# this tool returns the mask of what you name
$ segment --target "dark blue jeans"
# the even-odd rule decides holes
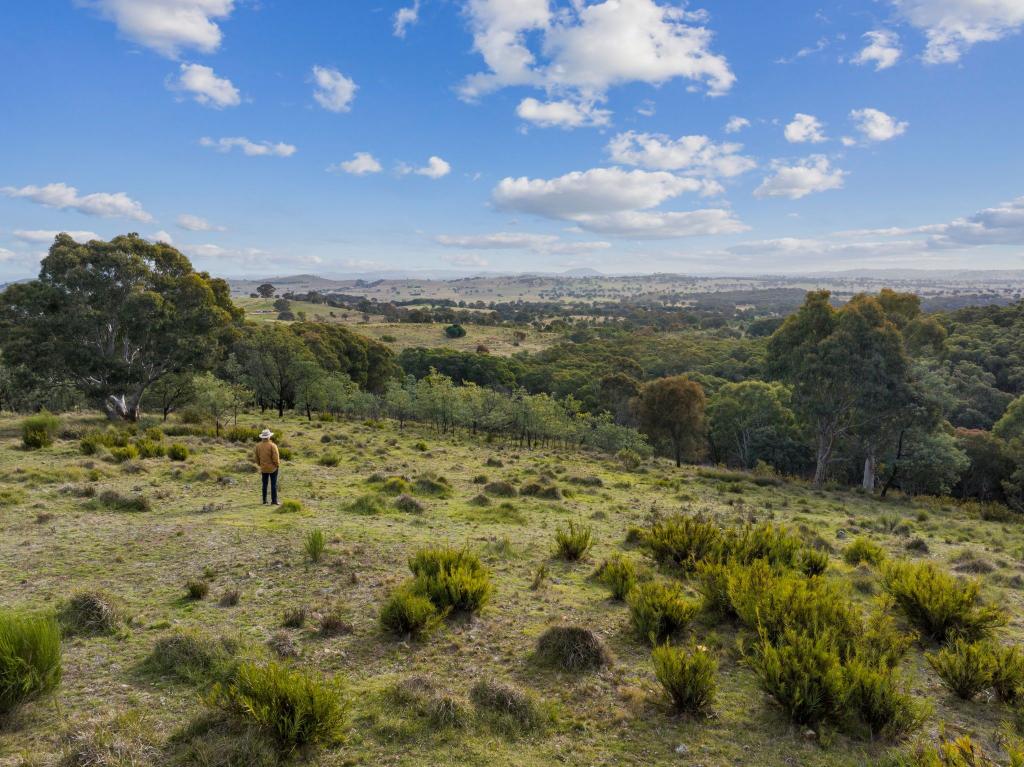
[[[277,488],[278,472],[275,471],[271,473],[262,473],[262,495],[263,503],[267,504],[267,492],[269,483],[271,490],[272,503],[276,505],[278,502]]]

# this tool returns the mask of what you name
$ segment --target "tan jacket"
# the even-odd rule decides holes
[[[269,440],[261,440],[257,445],[255,449],[255,460],[262,473],[272,473],[278,470],[280,466],[280,456],[278,448],[276,444]]]

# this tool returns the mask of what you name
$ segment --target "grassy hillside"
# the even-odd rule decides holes
[[[128,619],[108,635],[70,637],[64,641],[64,679],[55,693],[21,707],[0,729],[0,765],[54,764],[63,750],[96,745],[113,726],[118,741],[141,756],[134,764],[256,764],[252,757],[227,762],[225,754],[242,747],[266,755],[245,733],[203,726],[205,678],[184,680],[146,664],[156,642],[183,628],[236,641],[238,657],[274,658],[268,641],[297,653],[290,664],[343,679],[353,706],[345,743],[308,755],[312,764],[421,765],[867,765],[884,756],[892,744],[794,726],[761,688],[742,656],[751,633],[700,615],[678,641],[694,638],[718,654],[720,687],[708,717],[674,714],[653,674],[649,648],[631,631],[627,608],[591,577],[596,565],[616,552],[657,573],[649,554],[626,542],[628,530],[676,512],[700,512],[728,525],[758,520],[788,525],[831,553],[827,577],[850,585],[849,599],[866,606],[879,588],[876,569],[844,564],[840,552],[857,535],[868,536],[892,556],[933,560],[945,568],[980,573],[986,598],[1007,608],[1012,619],[1003,636],[1021,639],[1023,530],[1016,524],[982,520],[976,510],[926,500],[873,500],[855,493],[812,491],[810,487],[658,462],[631,472],[612,459],[554,449],[530,451],[388,424],[274,422],[292,456],[282,467],[282,497],[301,502],[301,511],[286,512],[259,504],[258,477],[247,463],[251,446],[198,437],[166,438],[189,446],[186,462],[157,458],[119,463],[80,453],[78,440],[61,440],[39,451],[22,450],[15,418],[0,418],[0,589],[5,606],[54,611],[76,590],[101,590],[112,594]],[[390,591],[409,576],[406,561],[418,548],[441,543],[477,551],[493,575],[494,593],[478,619],[451,618],[419,642],[396,639],[380,629],[377,614]],[[468,691],[478,680],[497,678],[536,695],[546,726],[529,733],[507,732],[466,714],[466,727],[439,728],[410,701],[411,677],[429,677],[469,712]],[[959,702],[942,687],[916,644],[904,662],[913,694],[935,706],[920,734],[970,735],[995,752],[1001,725],[1013,712],[995,701]],[[531,656],[539,634],[554,624],[593,628],[615,657],[608,669],[576,675],[541,668]],[[570,563],[553,557],[555,530],[573,520],[592,526],[596,545],[582,562]],[[423,511],[401,512],[375,479],[400,475],[412,482],[432,473],[444,478],[412,490]],[[558,488],[559,498],[489,496],[488,505],[478,505],[484,481],[522,486],[540,480]],[[303,538],[318,527],[329,540],[321,563],[311,564],[303,552]],[[304,606],[310,614],[302,628],[281,628],[284,612]],[[146,497],[149,511],[117,510],[110,490],[127,499]],[[328,612],[341,617],[334,636],[322,636],[316,618]],[[185,582],[194,579],[210,584],[206,599],[188,600]],[[79,416],[64,425],[78,431],[103,424]],[[236,589],[238,604],[220,607],[219,599]],[[258,415],[240,419],[256,426]]]

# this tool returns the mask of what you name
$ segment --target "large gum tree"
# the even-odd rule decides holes
[[[0,296],[0,344],[6,361],[27,366],[49,380],[70,381],[96,400],[112,419],[138,420],[144,392],[167,375],[207,370],[216,360],[226,336],[243,320],[242,312],[232,304],[227,283],[195,270],[185,256],[167,243],[150,243],[133,233],[105,241],[77,242],[67,234],[59,234],[42,262],[38,279],[9,286]]]

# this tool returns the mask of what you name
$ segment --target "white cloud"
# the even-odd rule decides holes
[[[909,126],[909,123],[899,121],[882,111],[871,108],[865,108],[851,111],[850,118],[854,121],[856,129],[869,141],[876,142],[886,141],[903,134]],[[846,139],[843,144],[847,144]]]
[[[736,133],[750,126],[750,121],[744,117],[734,116],[729,119],[724,128],[726,133]]]
[[[592,3],[574,2],[553,12],[549,0],[467,0],[475,49],[481,54],[489,70],[469,77],[460,88],[463,98],[472,99],[508,86],[530,85],[552,91],[573,93],[586,99],[598,99],[612,86],[633,82],[659,84],[681,77],[705,84],[712,96],[728,92],[735,79],[725,58],[710,51],[712,33],[701,24],[707,19],[703,13],[691,13],[673,5],[660,5],[654,0],[606,0]]]
[[[426,166],[418,168],[413,167],[403,163],[398,166],[398,172],[402,175],[414,174],[424,176],[436,180],[448,175],[451,171],[451,165],[443,159],[437,156],[431,156]]]
[[[316,87],[314,93],[314,98],[320,106],[329,111],[338,113],[350,111],[352,102],[358,89],[356,83],[336,69],[318,66],[313,66],[313,76]]]
[[[458,253],[456,254],[447,254],[441,257],[443,261],[453,265],[467,267],[485,267],[489,265],[489,261],[481,255],[464,253]]]
[[[193,214],[183,213],[178,216],[176,220],[177,226],[185,230],[206,232],[213,231],[224,231],[224,227],[212,225],[204,218]]]
[[[923,58],[926,63],[935,64],[956,62],[970,48],[977,43],[995,41],[1019,31],[1024,24],[1024,3],[1019,0],[890,0],[911,24],[925,32],[927,43]]]
[[[339,171],[358,176],[377,173],[381,172],[382,167],[378,160],[371,154],[366,152],[357,152],[351,160],[341,162],[337,164],[328,167],[328,171]]]
[[[874,265],[887,266],[905,265],[908,257],[921,254],[924,249],[920,243],[912,241],[841,243],[815,239],[785,237],[775,239],[746,242],[727,248],[725,254],[760,269],[807,267],[819,268],[846,262],[862,267]]]
[[[531,97],[522,100],[515,111],[519,117],[541,127],[559,127],[567,129],[589,126],[603,126],[608,124],[611,115],[610,111],[596,108],[595,103],[570,100],[570,99],[543,102]]]
[[[154,233],[151,239],[156,242],[162,242],[173,246],[173,239],[171,235],[163,229]]]
[[[942,249],[963,246],[998,245],[1011,245],[1024,246],[1024,195],[1012,201],[1003,203],[995,207],[982,210],[966,218],[959,218],[948,224],[926,228],[937,233],[928,241],[929,247]]]
[[[105,18],[115,23],[122,36],[174,59],[182,49],[193,49],[206,53],[217,51],[222,39],[222,32],[216,22],[227,18],[233,9],[236,0],[75,0],[80,5],[95,9]]]
[[[684,193],[704,191],[705,181],[662,171],[626,170],[612,167],[573,172],[553,179],[504,178],[493,191],[494,204],[498,209],[528,213],[551,219],[572,221],[585,230],[616,235],[640,237],[674,237],[742,231],[745,227],[727,210],[703,210],[683,212],[666,212],[649,210]]]
[[[674,140],[665,135],[629,132],[616,135],[608,144],[607,151],[614,162],[637,166],[652,170],[676,171],[708,177],[734,177],[755,168],[757,163],[751,158],[738,154],[742,148],[742,144],[732,143],[716,144],[706,136],[700,135],[683,136]]]
[[[445,247],[475,250],[527,250],[542,254],[575,254],[611,248],[611,243],[600,241],[567,241],[555,235],[499,232],[498,233],[479,235],[439,235],[434,240]]]
[[[230,80],[216,76],[212,68],[197,64],[188,64],[182,63],[180,69],[180,77],[168,84],[169,88],[176,91],[189,93],[198,103],[220,109],[239,105],[241,101],[240,93]]]
[[[815,116],[801,113],[796,113],[793,120],[785,127],[784,134],[787,141],[791,143],[819,143],[828,140],[823,131],[823,125]]]
[[[114,193],[94,193],[81,196],[76,188],[63,183],[54,183],[43,186],[29,185],[21,188],[9,187],[0,187],[0,193],[13,198],[24,198],[48,207],[60,209],[72,209],[84,214],[108,218],[127,218],[143,222],[151,222],[154,218],[143,209],[142,205],[122,192]]]
[[[894,66],[898,61],[902,53],[899,43],[898,35],[891,30],[871,30],[862,36],[867,39],[868,43],[852,60],[853,64],[866,65],[873,64],[877,72]]]
[[[0,247],[0,262],[10,261],[14,259],[16,255],[15,253],[7,249]]]
[[[773,165],[773,174],[765,178],[761,185],[754,192],[755,196],[760,198],[773,197],[781,197],[796,200],[813,193],[842,188],[846,172],[831,166],[828,158],[823,155],[814,155],[790,165],[776,161]]]
[[[420,6],[420,0],[415,0],[412,6],[400,8],[395,14],[394,19],[394,35],[402,39],[406,36],[408,28],[418,23]]]
[[[227,153],[238,147],[247,156],[267,156],[290,157],[298,150],[295,146],[285,143],[273,143],[268,141],[254,142],[245,137],[228,137],[215,140],[208,137],[202,137],[199,142],[201,146],[214,149],[222,153]]]
[[[26,242],[37,243],[51,243],[62,230],[14,230],[13,235],[18,239]],[[99,235],[94,232],[86,230],[75,230],[71,231],[63,231],[78,242],[87,242],[91,240],[97,240],[101,239]]]

